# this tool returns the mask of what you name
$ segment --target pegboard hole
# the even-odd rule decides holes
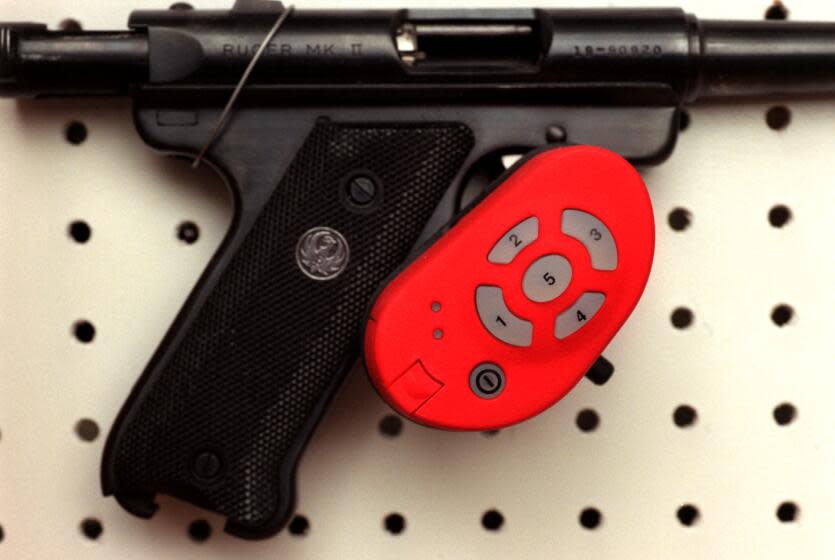
[[[697,524],[700,518],[700,512],[693,504],[685,504],[678,509],[676,514],[679,521],[682,525],[689,527]]]
[[[786,206],[781,204],[782,205],[776,205],[770,209],[768,216],[769,223],[776,228],[781,228],[787,224],[791,220],[792,216],[790,209]]]
[[[75,426],[75,431],[77,435],[82,441],[89,442],[95,441],[99,435],[100,430],[96,422],[90,419],[85,418],[78,421]]]
[[[297,536],[305,536],[309,532],[310,526],[309,520],[305,516],[301,515],[295,515],[289,524],[288,529],[291,534]]]
[[[482,525],[486,530],[493,531],[497,531],[501,529],[504,524],[504,517],[502,513],[494,509],[492,509],[485,512],[482,517]]]
[[[772,107],[766,112],[766,122],[769,128],[776,131],[784,130],[790,124],[791,118],[791,111],[786,107],[781,105]]]
[[[786,304],[780,304],[773,309],[771,315],[772,322],[778,327],[782,327],[790,323],[794,315],[794,311],[792,307]]]
[[[765,13],[765,19],[770,20],[786,20],[789,14],[788,10],[779,0],[774,2],[774,4],[767,9]]]
[[[81,23],[77,20],[72,18],[66,18],[59,23],[58,28],[62,31],[68,31],[73,32],[82,31],[82,27]]]
[[[95,327],[88,320],[79,320],[73,326],[73,334],[78,341],[86,344],[92,342],[95,336]]]
[[[440,312],[442,308],[442,307],[440,302],[434,301],[436,302],[432,302],[431,306],[431,310],[436,313]]]
[[[587,529],[594,530],[602,523],[602,514],[598,509],[591,507],[583,509],[579,517],[580,525]]]
[[[433,331],[433,337],[437,340],[439,340],[443,338],[443,330],[438,328]]]
[[[776,511],[776,515],[779,520],[784,523],[788,523],[796,521],[799,515],[799,507],[793,502],[788,501],[780,504]]]
[[[673,411],[673,420],[676,426],[683,428],[689,427],[695,424],[698,416],[697,411],[692,406],[686,405],[680,405]]]
[[[206,542],[211,536],[212,532],[212,528],[208,521],[201,519],[190,522],[188,529],[188,535],[193,542],[200,543]]]
[[[87,127],[82,123],[78,121],[71,121],[65,128],[65,137],[68,142],[73,145],[80,145],[87,139],[88,133]]]
[[[679,116],[679,130],[683,132],[688,129],[691,123],[691,117],[688,111],[682,110]]]
[[[391,438],[399,436],[402,431],[403,425],[401,417],[391,414],[382,418],[379,424],[379,429],[382,435]]]
[[[599,426],[600,420],[599,415],[593,409],[582,409],[577,415],[576,420],[576,424],[579,429],[584,432],[590,432],[595,430]]]
[[[690,227],[692,220],[692,213],[688,210],[680,207],[672,210],[668,216],[668,222],[671,228],[675,231],[684,231]]]
[[[694,318],[694,314],[689,308],[683,307],[678,307],[671,313],[670,319],[673,326],[678,329],[684,329],[688,328],[692,325]]]
[[[385,530],[394,535],[399,535],[405,530],[406,522],[404,517],[398,513],[389,513],[384,519],[384,524]]]
[[[88,242],[92,233],[89,225],[85,222],[81,220],[76,220],[69,225],[68,232],[71,238],[78,243],[82,244]]]
[[[80,528],[83,535],[91,540],[98,540],[103,533],[103,528],[102,524],[98,519],[92,518],[86,518],[81,523]]]
[[[195,243],[199,239],[200,231],[198,226],[194,222],[188,221],[184,221],[177,227],[177,238],[183,242],[190,245]]]
[[[797,410],[795,406],[790,403],[783,403],[774,408],[773,412],[773,416],[776,423],[781,426],[785,426],[793,422],[797,415]]]

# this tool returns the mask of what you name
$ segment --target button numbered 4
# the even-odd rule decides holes
[[[587,323],[598,311],[602,306],[605,300],[605,294],[597,292],[586,292],[578,298],[576,302],[557,317],[555,324],[555,337],[558,339],[564,339],[573,334]]]

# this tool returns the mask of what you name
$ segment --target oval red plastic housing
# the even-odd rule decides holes
[[[582,377],[631,314],[647,283],[654,251],[654,221],[649,197],[639,173],[619,155],[600,148],[579,145],[540,152],[518,163],[489,194],[391,280],[376,298],[365,330],[364,353],[368,373],[380,395],[400,413],[420,423],[444,429],[489,430],[517,423],[540,413],[563,397]]]

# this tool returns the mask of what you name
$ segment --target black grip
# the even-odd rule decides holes
[[[475,141],[468,127],[455,123],[358,125],[318,122],[225,270],[170,359],[159,361],[159,349],[137,384],[111,432],[102,467],[103,488],[131,512],[148,517],[154,512],[153,496],[160,491],[227,516],[227,531],[246,538],[264,538],[283,528],[294,506],[294,473],[298,458],[332,396],[358,356],[361,329],[369,301],[381,282],[405,260],[439,200],[461,168]],[[355,203],[350,195],[350,177],[358,172],[372,179],[373,200],[366,206]],[[368,194],[368,183],[357,185],[360,204]],[[326,234],[314,240],[304,234],[323,227]],[[338,274],[327,280],[311,278],[303,269],[315,276]],[[348,246],[342,254],[340,234]]]

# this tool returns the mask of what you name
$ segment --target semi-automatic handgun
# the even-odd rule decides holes
[[[134,515],[152,516],[157,492],[172,495],[226,516],[228,532],[247,538],[265,537],[280,530],[293,510],[295,468],[304,447],[341,382],[358,356],[360,331],[369,302],[382,281],[405,261],[418,241],[438,230],[466,203],[465,186],[498,169],[500,156],[560,144],[589,144],[611,149],[636,164],[656,164],[674,149],[683,107],[703,99],[835,95],[835,23],[701,21],[677,9],[587,9],[296,11],[270,0],[240,0],[228,11],[178,9],[133,12],[127,31],[52,31],[39,24],[0,24],[0,95],[15,97],[129,95],[133,100],[135,126],[144,141],[154,149],[211,165],[225,180],[236,201],[231,228],[128,397],[110,433],[102,464],[102,488]]]

